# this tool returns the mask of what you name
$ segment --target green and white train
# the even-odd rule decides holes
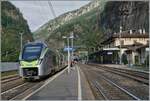
[[[21,53],[19,58],[20,64],[19,73],[22,78],[29,79],[40,79],[40,78],[48,75],[52,73],[60,70],[65,67],[63,60],[63,57],[58,54],[57,53],[50,50],[45,43],[39,42],[33,42],[25,44],[23,49]]]

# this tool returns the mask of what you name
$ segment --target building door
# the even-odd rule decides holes
[[[113,52],[106,52],[106,54],[104,54],[104,62],[103,60],[104,64],[112,64],[113,62]]]

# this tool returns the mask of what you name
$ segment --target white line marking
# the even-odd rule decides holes
[[[24,83],[11,89],[5,91],[1,93],[1,95],[8,92],[20,87],[28,83]]]
[[[43,88],[49,83],[51,82],[64,72],[64,71],[68,69],[66,67],[64,70],[59,73],[55,75],[51,78],[44,83],[46,84],[44,84],[39,88],[33,92],[29,94],[29,95],[22,99],[23,100],[25,100],[31,96],[39,91]]]
[[[78,74],[78,100],[82,100],[82,94],[81,83],[80,74],[80,70],[79,66],[76,65]]]

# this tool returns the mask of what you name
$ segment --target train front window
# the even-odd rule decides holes
[[[25,47],[23,53],[23,57],[22,55],[23,60],[31,60],[38,59],[41,53],[41,51],[42,47],[40,46],[27,46],[29,47]]]

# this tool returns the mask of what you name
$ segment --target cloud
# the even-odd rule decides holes
[[[48,1],[19,1],[15,0],[17,1],[10,1],[17,7],[18,7],[23,14],[24,18],[28,21],[29,26],[32,32],[33,32],[48,21],[54,18],[54,16],[53,16],[49,6],[48,3]],[[52,4],[56,14],[56,16],[58,16],[66,12],[71,11],[77,9],[86,4],[90,2],[91,1],[51,1]]]

